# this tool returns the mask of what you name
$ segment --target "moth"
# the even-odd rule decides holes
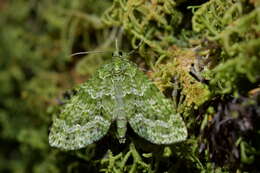
[[[79,86],[75,95],[71,97],[69,101],[62,107],[61,112],[53,121],[49,136],[49,144],[54,147],[60,148],[66,150],[74,150],[82,148],[97,141],[107,134],[110,127],[111,123],[116,123],[116,131],[119,142],[124,144],[127,127],[127,123],[129,123],[134,132],[143,138],[155,144],[170,144],[182,141],[187,138],[187,130],[184,122],[179,114],[175,112],[170,100],[166,98],[159,90],[135,64],[128,60],[127,54],[117,51],[114,54],[111,62],[103,66],[93,75],[91,79]]]

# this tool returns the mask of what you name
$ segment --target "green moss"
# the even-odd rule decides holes
[[[184,110],[189,110],[196,109],[204,103],[210,98],[210,92],[207,86],[196,79],[190,73],[192,66],[197,63],[197,59],[196,54],[193,50],[189,49],[181,49],[176,47],[169,50],[169,54],[171,54],[171,59],[164,64],[159,64],[155,70],[154,75],[153,73],[153,78],[157,79],[155,82],[159,88],[163,91],[170,88],[175,92],[178,90],[180,91],[180,97],[179,101],[178,112],[184,112]],[[177,80],[176,82],[172,82],[175,77]],[[176,85],[180,86],[176,88]],[[199,74],[199,70],[197,73]]]
[[[210,82],[212,89],[215,93],[219,93],[223,94],[230,93],[238,93],[242,91],[240,90],[244,88],[246,89],[252,85],[257,82],[257,78],[259,77],[260,72],[259,68],[260,64],[259,58],[255,57],[256,56],[250,57],[246,57],[242,55],[241,55],[237,57],[219,65],[211,72],[215,76],[213,76],[211,81]]]
[[[260,169],[259,164],[260,139],[259,132],[259,110],[260,58],[259,49],[260,45],[259,34],[260,29],[259,2],[255,0],[213,0],[209,1],[183,0],[117,0],[113,1],[95,0],[85,0],[35,1],[18,0],[0,2],[0,141],[0,172],[101,172],[205,172],[256,172]],[[116,38],[124,51],[139,50],[132,55],[131,60],[147,71],[148,76],[152,79],[166,96],[175,98],[176,104],[176,112],[181,113],[189,129],[189,136],[187,141],[175,145],[165,146],[158,146],[145,142],[128,129],[127,136],[127,143],[123,145],[118,144],[112,128],[110,133],[95,144],[76,152],[66,152],[50,148],[47,140],[49,127],[53,116],[58,113],[59,105],[63,103],[62,93],[87,80],[96,70],[99,66],[109,60],[114,49],[114,42]],[[91,54],[71,57],[70,54],[82,51],[96,51],[106,51],[101,54]],[[224,152],[222,148],[229,148],[229,153]]]
[[[169,0],[163,1],[154,1],[132,0],[127,1],[124,0],[114,1],[113,5],[105,13],[103,19],[106,24],[110,26],[121,26],[130,37],[131,46],[134,48],[138,47],[139,42],[144,42],[139,49],[140,55],[145,58],[149,65],[153,64],[157,56],[167,55],[165,49],[175,42],[176,38],[173,37],[176,31],[182,20],[182,14],[176,7],[177,3],[173,1]]]
[[[238,1],[220,0],[213,0],[205,3],[198,8],[194,14],[193,18],[192,19],[192,25],[193,29],[195,32],[199,32],[204,36],[211,38],[215,38],[218,34],[235,20],[242,15],[242,6],[241,1],[237,0]]]

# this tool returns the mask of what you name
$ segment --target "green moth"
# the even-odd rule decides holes
[[[187,138],[187,129],[180,115],[175,113],[171,101],[165,98],[159,90],[148,78],[144,73],[140,71],[136,65],[128,60],[126,55],[119,52],[115,52],[111,62],[103,66],[94,74],[92,78],[78,87],[77,92],[63,107],[59,116],[54,119],[49,136],[49,143],[51,146],[67,150],[73,150],[82,148],[102,138],[108,131],[112,122],[116,122],[117,131],[117,135],[120,143],[124,143],[127,129],[127,122],[132,127],[135,133],[154,144],[170,144],[182,141]]]

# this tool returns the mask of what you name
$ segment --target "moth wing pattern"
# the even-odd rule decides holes
[[[98,88],[96,87],[95,95],[91,95],[92,91],[88,90],[90,88],[94,88],[91,86],[102,86],[103,80],[99,78],[98,73],[97,73],[88,81],[77,88],[77,94],[71,97],[68,101],[62,108],[61,112],[59,116],[55,117],[50,131],[49,138],[49,144],[54,147],[60,148],[66,150],[74,150],[82,148],[88,145],[93,143],[103,137],[108,131],[111,124],[111,115],[106,114],[105,111],[102,111],[102,95],[104,94],[100,87]]]
[[[180,115],[175,113],[174,109],[171,103],[148,78],[144,73],[140,71],[136,65],[123,56],[114,56],[112,62],[107,64],[100,68],[92,78],[77,88],[77,93],[63,106],[60,115],[54,118],[53,124],[50,130],[49,138],[49,142],[51,146],[67,150],[74,150],[82,148],[102,138],[108,131],[112,121],[117,120],[120,133],[124,137],[126,129],[125,123],[128,121],[130,125],[138,135],[155,144],[170,144],[185,140],[187,136],[187,130],[183,121]]]
[[[145,88],[140,86],[134,86],[137,88],[143,88],[141,94],[135,96],[135,102],[133,102],[134,114],[129,117],[129,124],[138,135],[155,144],[170,144],[182,141],[187,138],[187,130],[184,122],[179,114],[175,113],[173,106],[170,100],[165,97],[153,83],[149,80],[147,76],[140,71],[138,71],[134,80],[138,80],[138,82],[131,82],[137,84],[141,84],[142,86],[146,86]]]

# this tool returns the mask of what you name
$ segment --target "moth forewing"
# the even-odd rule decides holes
[[[176,114],[170,102],[148,78],[144,73],[140,71],[136,65],[128,60],[125,55],[115,52],[111,62],[103,66],[93,75],[91,79],[79,86],[78,91],[62,108],[60,115],[54,119],[49,136],[49,142],[51,146],[67,150],[73,150],[82,148],[102,138],[107,133],[112,122],[116,120],[119,143],[125,142],[125,136],[128,122],[133,129],[138,135],[151,142],[157,144],[169,144],[185,140],[187,136],[187,129],[180,115]]]

